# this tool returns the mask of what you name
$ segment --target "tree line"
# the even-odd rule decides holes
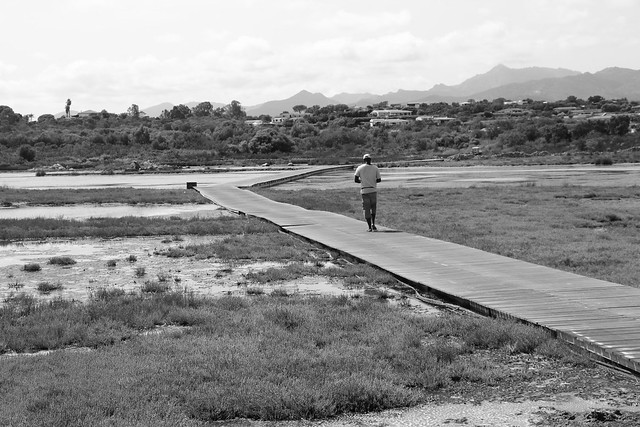
[[[341,104],[322,106],[293,105],[291,114],[280,114],[284,119],[274,125],[270,116],[249,117],[238,100],[217,109],[209,102],[202,102],[193,108],[180,104],[154,118],[145,116],[135,103],[124,113],[116,114],[103,111],[83,117],[41,115],[37,119],[14,112],[9,106],[0,106],[0,169],[12,169],[57,163],[67,167],[91,167],[98,164],[117,167],[132,161],[147,160],[156,164],[179,165],[212,165],[230,162],[303,159],[321,162],[342,162],[357,158],[363,152],[372,152],[378,159],[405,160],[440,157],[446,158],[471,151],[471,147],[480,147],[484,156],[530,155],[541,152],[552,154],[567,153],[624,155],[624,160],[635,161],[635,149],[640,146],[639,133],[635,132],[639,116],[638,103],[623,99],[607,100],[598,95],[584,100],[572,97],[556,102],[525,100],[515,105],[504,98],[460,103],[424,103],[409,109],[412,117],[447,117],[448,121],[410,120],[401,127],[370,127],[369,122],[372,110],[398,107],[385,102],[361,108]],[[580,119],[566,115],[573,107],[574,111],[590,111],[592,116]]]

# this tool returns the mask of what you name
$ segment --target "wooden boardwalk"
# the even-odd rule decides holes
[[[585,277],[451,243],[398,231],[379,226],[379,233],[368,233],[365,222],[328,212],[307,210],[296,206],[276,202],[231,185],[197,187],[200,193],[217,204],[233,211],[265,219],[294,234],[347,254],[385,270],[402,280],[477,312],[497,317],[518,319],[555,331],[558,337],[589,352],[593,355],[640,374],[640,289]],[[290,179],[293,174],[284,174]]]

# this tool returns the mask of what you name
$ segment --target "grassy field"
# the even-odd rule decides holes
[[[257,234],[274,229],[270,225],[257,221],[239,221],[233,217],[222,217],[217,219],[194,217],[186,219],[176,216],[167,218],[139,217],[105,218],[90,218],[83,220],[45,218],[23,219],[0,219],[0,241],[15,241],[33,239],[60,238],[77,238],[90,237],[107,238],[141,236],[168,235],[213,235],[240,234],[246,233]]]
[[[2,324],[33,325],[39,333],[23,331],[22,336],[66,337],[70,345],[78,339],[95,350],[56,353],[49,356],[0,359],[0,425],[26,426],[135,425],[152,426],[199,425],[208,422],[241,418],[272,420],[327,418],[347,412],[365,412],[413,405],[428,401],[430,395],[453,385],[495,386],[508,377],[530,381],[532,372],[504,370],[499,362],[482,357],[486,351],[512,355],[529,354],[533,357],[562,358],[567,350],[542,331],[519,324],[456,316],[420,317],[375,298],[264,296],[245,298],[198,299],[185,292],[152,293],[148,296],[103,292],[84,305],[61,301],[30,307],[25,300],[2,312]],[[136,332],[157,324],[184,326],[162,333],[140,336]]]
[[[640,286],[636,262],[640,257],[640,187],[619,188],[571,186],[528,186],[504,186],[451,189],[382,189],[379,194],[378,224],[420,235],[448,241],[507,256],[587,276],[636,287]],[[326,210],[361,219],[361,201],[356,190],[279,190],[275,188],[254,190],[277,201],[300,205],[308,209]]]

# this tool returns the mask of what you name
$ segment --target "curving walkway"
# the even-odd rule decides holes
[[[451,243],[398,231],[379,226],[379,233],[367,233],[365,222],[328,212],[307,210],[297,206],[276,202],[232,185],[196,187],[200,193],[217,204],[233,211],[265,219],[292,233],[382,268],[402,280],[480,313],[497,317],[518,319],[555,331],[558,337],[586,350],[595,356],[640,374],[640,289],[585,277]],[[295,179],[295,172],[276,179]],[[311,173],[322,173],[324,169],[318,168]],[[245,186],[259,184],[243,182]],[[259,185],[270,185],[268,181]]]

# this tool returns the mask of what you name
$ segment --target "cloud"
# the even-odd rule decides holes
[[[173,44],[184,42],[184,38],[182,35],[174,33],[168,33],[164,34],[161,34],[156,37],[156,41],[159,43],[164,44],[164,43]]]
[[[411,20],[411,14],[406,10],[389,11],[377,10],[374,5],[365,11],[356,13],[339,10],[328,17],[321,20],[314,26],[319,30],[329,32],[329,34],[346,32],[352,34],[359,34],[371,32],[375,33],[406,28],[409,24]]]

